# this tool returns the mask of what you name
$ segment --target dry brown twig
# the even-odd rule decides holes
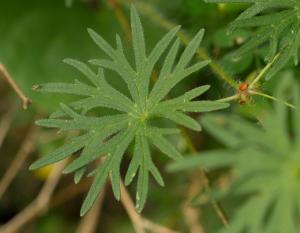
[[[98,221],[100,216],[101,210],[105,195],[106,191],[106,186],[99,196],[96,201],[92,208],[81,221],[76,233],[92,233],[96,232]]]
[[[121,183],[121,202],[125,209],[131,221],[136,233],[143,233],[147,232],[144,230],[149,230],[156,233],[179,233],[164,226],[154,223],[151,221],[145,218],[141,215],[137,213],[133,202],[128,191],[127,191],[126,187],[123,182],[122,180]]]
[[[36,199],[35,199],[12,219],[1,227],[0,230],[1,233],[14,233],[18,231],[27,223],[33,219],[47,209],[50,199],[61,177],[63,168],[64,168],[68,160],[64,160],[57,164],[54,170],[50,174],[41,190]]]
[[[191,201],[197,194],[197,193],[206,185],[202,183],[207,181],[204,176],[199,179],[199,176],[198,172],[195,174],[191,174],[191,182],[188,188],[187,195],[187,197],[182,206],[182,211],[184,215],[185,219],[185,220],[190,231],[190,233],[203,233],[205,232],[204,228],[201,223],[200,218],[200,210],[191,206]]]
[[[180,233],[177,231],[175,231],[166,227],[155,223],[145,218],[143,218],[143,222],[144,228],[150,230],[155,233]]]
[[[13,105],[4,115],[1,120],[0,125],[0,147],[1,149],[4,140],[7,134],[13,120],[13,117],[16,112],[16,107]]]
[[[50,204],[49,208],[54,208],[70,200],[87,191],[88,191],[91,185],[91,184],[90,180],[84,180],[78,184],[72,183],[65,187],[57,191],[55,195],[53,197]]]
[[[28,107],[32,102],[32,100],[26,96],[16,83],[12,77],[6,69],[3,64],[0,63],[0,75],[3,79],[7,81],[8,83],[18,96],[21,99],[23,106],[24,109],[27,109]]]
[[[143,224],[143,220],[141,215],[137,213],[133,202],[128,191],[127,191],[126,187],[122,181],[121,184],[121,202],[125,209],[131,221],[133,226],[136,233],[145,233],[144,227]]]
[[[22,144],[14,159],[2,178],[0,182],[0,200],[3,195],[17,174],[18,172],[22,167],[26,159],[34,149],[35,148],[36,128],[33,124],[25,137],[25,139]]]
[[[192,186],[194,182],[193,180],[195,180],[195,182],[200,182],[201,182],[201,186],[199,190],[204,189],[209,193],[211,193],[211,187],[209,178],[206,170],[202,169],[198,171],[197,172],[197,173],[192,176],[191,177],[191,181],[190,186]],[[223,225],[226,229],[229,225],[229,220],[225,212],[220,203],[213,198],[211,198],[210,201],[211,204],[220,221]],[[186,129],[182,127],[181,128],[183,137],[185,138],[188,145],[188,147],[191,153],[196,154],[197,150],[193,143],[191,138]],[[200,179],[199,181],[197,177],[201,178]]]

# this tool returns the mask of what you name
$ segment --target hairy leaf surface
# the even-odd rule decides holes
[[[162,177],[152,159],[150,147],[154,146],[171,158],[177,160],[181,159],[181,153],[168,140],[166,136],[178,132],[177,128],[162,128],[155,126],[150,123],[151,118],[165,118],[194,130],[201,130],[200,124],[186,113],[191,112],[207,112],[225,108],[229,104],[212,101],[192,101],[197,97],[207,91],[209,86],[198,87],[176,98],[169,100],[165,99],[174,86],[194,72],[207,65],[209,61],[203,61],[193,65],[189,65],[204,35],[204,30],[200,30],[194,38],[184,50],[182,54],[178,56],[179,43],[178,39],[174,40],[180,27],[176,27],[169,32],[158,42],[149,55],[146,53],[145,38],[141,22],[136,9],[132,6],[131,13],[132,38],[135,64],[133,67],[126,57],[120,36],[116,36],[116,49],[112,46],[97,33],[91,29],[87,29],[91,38],[101,50],[105,52],[108,58],[91,60],[90,63],[96,66],[97,73],[85,63],[71,59],[63,60],[68,64],[72,66],[84,75],[88,82],[84,83],[77,81],[73,83],[48,83],[35,86],[36,91],[56,93],[65,93],[79,96],[81,99],[66,105],[61,103],[61,108],[52,114],[49,119],[38,120],[37,124],[46,127],[57,128],[61,131],[77,131],[82,135],[72,139],[66,144],[47,156],[32,164],[31,169],[36,169],[61,160],[79,151],[79,156],[75,159],[64,169],[64,173],[75,172],[75,183],[79,181],[86,173],[95,176],[94,181],[81,209],[81,215],[85,214],[92,206],[108,178],[111,178],[112,188],[116,199],[120,200],[120,167],[125,153],[130,145],[134,143],[134,152],[125,179],[126,186],[137,176],[136,209],[141,212],[146,202],[148,190],[149,177],[151,174],[160,185],[164,184]],[[129,95],[127,96],[113,87],[106,80],[104,69],[112,70],[117,73],[127,86]],[[151,90],[149,84],[154,67],[164,52],[166,55],[159,76]],[[109,108],[120,113],[101,116],[90,115],[91,111],[99,107]],[[90,164],[102,157],[102,162],[97,169],[90,173],[87,170]]]

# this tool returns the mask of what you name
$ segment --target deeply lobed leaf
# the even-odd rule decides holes
[[[245,11],[240,14],[235,21],[231,23],[230,30],[233,30],[239,28],[256,28],[256,34],[247,41],[233,54],[233,58],[239,58],[246,54],[267,44],[269,45],[269,52],[266,54],[265,59],[270,62],[275,58],[276,54],[279,54],[268,73],[266,79],[270,78],[283,68],[288,63],[291,58],[294,60],[295,65],[297,65],[299,60],[298,55],[299,55],[300,39],[300,2],[296,0],[286,0],[282,1],[276,0],[205,0],[206,2],[213,3],[249,3],[250,5]]]
[[[229,189],[224,192],[222,196],[242,196],[244,201],[235,212],[228,228],[220,230],[219,233],[252,233],[256,232],[279,233],[285,232],[294,233],[298,232],[300,225],[298,220],[300,211],[300,191],[299,187],[300,179],[299,173],[300,169],[300,139],[299,135],[300,131],[299,125],[300,115],[300,90],[296,84],[287,79],[281,82],[279,91],[276,92],[280,99],[286,97],[286,93],[292,93],[294,102],[296,109],[289,112],[286,106],[281,103],[277,103],[271,111],[265,113],[262,122],[263,128],[250,123],[246,120],[239,117],[215,115],[207,116],[202,120],[204,127],[214,136],[228,147],[228,149],[213,150],[194,155],[182,161],[176,162],[170,165],[169,169],[173,171],[187,170],[199,167],[205,168],[211,170],[223,168],[230,168],[232,171],[232,182]],[[292,127],[287,123],[289,114],[292,116]]]
[[[194,99],[208,90],[209,86],[198,87],[174,99],[164,100],[173,87],[193,73],[207,65],[209,61],[202,61],[193,65],[189,65],[204,35],[204,30],[200,30],[180,56],[176,58],[179,48],[179,39],[174,40],[180,27],[175,27],[162,38],[148,55],[146,51],[146,44],[142,25],[136,9],[132,6],[131,13],[131,22],[135,67],[131,66],[125,55],[121,39],[117,34],[116,39],[116,49],[92,29],[88,29],[88,33],[99,48],[109,57],[105,59],[94,59],[89,62],[98,67],[97,73],[83,62],[65,58],[64,62],[74,67],[87,78],[88,84],[77,81],[73,84],[59,83],[52,83],[39,85],[35,87],[40,92],[64,93],[76,95],[82,98],[67,105],[61,104],[60,109],[53,113],[50,118],[37,121],[37,125],[53,128],[57,128],[61,131],[78,131],[82,136],[71,138],[70,143],[63,146],[33,164],[30,169],[36,169],[63,159],[75,153],[81,154],[64,169],[64,173],[75,172],[74,182],[79,182],[85,174],[94,176],[94,181],[81,208],[81,215],[85,214],[92,206],[110,176],[113,192],[116,198],[120,200],[120,168],[124,155],[131,143],[134,143],[134,152],[125,177],[125,184],[129,185],[137,174],[136,209],[141,212],[146,202],[150,173],[161,186],[165,183],[151,157],[150,146],[152,145],[172,159],[177,160],[182,159],[181,153],[165,137],[170,134],[178,133],[177,129],[152,126],[150,119],[159,117],[168,119],[178,124],[197,130],[201,129],[200,124],[186,113],[191,112],[206,112],[226,108],[228,104],[211,101],[194,101]],[[109,69],[117,73],[127,86],[130,96],[126,96],[108,83],[105,78],[104,69]],[[158,79],[150,91],[149,84],[154,67],[165,51],[167,51]],[[100,106],[113,109],[120,113],[102,116],[91,115],[90,111]],[[90,164],[102,157],[103,162],[93,171],[89,172]]]

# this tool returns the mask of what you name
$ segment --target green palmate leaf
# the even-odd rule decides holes
[[[201,130],[200,124],[186,113],[191,112],[206,112],[226,108],[228,104],[211,101],[192,100],[209,90],[209,86],[197,87],[174,99],[164,100],[173,87],[192,73],[207,65],[209,61],[204,61],[193,65],[189,65],[202,39],[204,31],[200,31],[185,49],[181,55],[176,59],[179,48],[179,41],[174,39],[180,27],[176,27],[169,32],[158,42],[148,56],[146,52],[145,39],[141,22],[134,6],[131,10],[131,21],[135,67],[127,60],[120,37],[116,36],[116,48],[113,47],[92,29],[88,29],[89,34],[100,49],[106,53],[108,59],[94,59],[89,62],[98,67],[97,72],[84,63],[71,59],[65,59],[64,62],[74,67],[87,78],[87,83],[76,81],[72,83],[52,83],[37,85],[35,89],[42,92],[65,93],[79,96],[81,99],[67,105],[61,104],[60,109],[53,113],[50,118],[37,121],[37,125],[53,128],[57,128],[61,131],[68,131],[75,130],[83,135],[71,139],[69,143],[59,148],[47,156],[32,164],[31,169],[35,169],[62,160],[76,152],[80,152],[79,156],[75,159],[64,169],[64,173],[76,172],[74,177],[76,184],[86,174],[94,175],[94,181],[81,209],[81,215],[85,214],[95,201],[109,176],[111,178],[112,188],[116,199],[120,200],[120,167],[125,153],[130,144],[134,142],[134,152],[125,177],[125,184],[129,185],[137,174],[136,209],[141,212],[146,202],[150,173],[160,185],[164,185],[163,178],[153,162],[150,151],[150,144],[156,147],[164,154],[175,160],[181,159],[181,153],[166,139],[169,134],[179,133],[179,129],[152,126],[150,119],[155,118],[165,118],[194,130]],[[104,69],[109,69],[117,73],[126,84],[130,95],[128,97],[110,85],[105,78]],[[165,58],[157,81],[151,90],[149,83],[154,67],[165,51],[167,54]],[[120,113],[101,116],[91,116],[88,112],[99,107],[103,107],[115,110]],[[92,172],[88,171],[91,163],[102,157],[104,161],[102,164],[98,163],[98,168]]]
[[[230,189],[221,195],[238,196],[243,196],[244,203],[240,206],[236,210],[228,228],[220,230],[219,233],[280,233],[284,232],[293,233],[297,233],[300,228],[299,216],[300,210],[300,190],[299,186],[300,182],[300,130],[299,126],[300,116],[300,107],[299,102],[300,90],[297,83],[286,79],[281,82],[278,95],[281,99],[288,93],[292,93],[296,110],[290,110],[284,105],[280,103],[276,104],[273,109],[265,113],[262,122],[264,127],[261,127],[251,124],[246,120],[238,117],[214,115],[205,117],[202,122],[205,128],[215,137],[226,144],[230,148],[205,152],[198,155],[189,157],[185,160],[176,162],[170,165],[169,169],[173,171],[186,170],[201,167],[211,170],[221,168],[232,168],[233,172],[232,183]],[[292,117],[292,125],[289,125],[289,113]]]
[[[269,44],[269,51],[266,57],[266,61],[272,61],[278,52],[279,56],[274,63],[266,77],[269,78],[275,74],[284,67],[292,57],[296,66],[299,60],[298,55],[299,55],[300,39],[300,2],[296,0],[283,0],[285,1],[272,0],[205,0],[206,2],[215,3],[247,3],[251,4],[235,21],[231,23],[230,29],[233,30],[239,28],[257,28],[256,34],[243,44],[233,55],[236,59],[240,57],[256,48],[259,48],[267,43]]]

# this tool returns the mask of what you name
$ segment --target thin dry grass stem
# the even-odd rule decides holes
[[[97,199],[95,203],[92,208],[81,221],[76,233],[94,233],[96,232],[99,219],[103,203],[106,191],[106,187],[101,193]]]
[[[136,233],[145,233],[144,227],[143,224],[143,219],[141,215],[137,213],[133,202],[123,182],[121,180],[121,202],[125,209],[131,221],[133,226]]]
[[[14,159],[2,178],[0,182],[0,200],[3,195],[17,174],[22,167],[27,158],[34,149],[36,144],[35,143],[36,136],[37,132],[36,128],[33,124],[25,137],[25,139],[22,144]]]
[[[125,209],[131,221],[133,226],[136,233],[146,233],[146,230],[148,230],[155,233],[178,233],[178,232],[161,225],[155,223],[145,218],[141,215],[136,212],[135,206],[131,198],[129,193],[126,188],[122,180],[121,182],[121,202]]]
[[[61,177],[63,169],[67,163],[67,160],[64,160],[56,165],[54,169],[50,174],[41,190],[36,199],[35,199],[12,219],[1,227],[0,230],[1,233],[13,233],[17,232],[26,224],[42,213],[47,210],[50,200],[55,189]]]
[[[13,116],[15,115],[16,111],[16,107],[14,104],[4,115],[1,119],[0,124],[0,147],[1,149],[4,140],[8,132],[10,127],[13,120]]]
[[[72,199],[85,192],[89,189],[91,185],[91,181],[89,180],[84,180],[78,184],[71,183],[66,187],[56,192],[51,201],[49,208],[54,208]]]
[[[12,77],[6,69],[3,64],[0,63],[0,75],[3,79],[7,81],[8,83],[18,96],[21,99],[24,110],[25,109],[29,108],[28,107],[32,102],[32,100],[26,96],[16,83]]]
[[[189,185],[193,185],[193,180],[195,179],[197,183],[198,182],[202,184],[203,188],[209,193],[211,193],[211,188],[209,178],[207,174],[207,171],[202,169],[203,170],[198,171],[196,176],[195,174],[191,176],[191,184]],[[215,200],[212,197],[210,201],[212,205],[214,210],[219,218],[224,227],[228,228],[229,224],[229,220],[225,212],[220,203]],[[190,136],[185,128],[181,127],[182,133],[183,136],[188,144],[187,144],[190,151],[191,152],[195,154],[196,152],[197,154],[197,150],[192,141],[190,137]],[[198,178],[196,177],[200,177],[200,181]]]
[[[207,182],[204,176],[200,179],[199,180],[199,175],[203,175],[198,172],[196,173],[198,174],[192,174],[191,181],[191,183],[188,188],[186,200],[184,202],[182,206],[182,210],[185,218],[185,220],[189,229],[190,233],[203,233],[205,232],[204,228],[201,223],[200,218],[200,212],[198,208],[195,208],[191,206],[191,202],[194,197],[198,194],[199,190],[203,189],[204,184],[200,182],[202,181]]]
[[[152,231],[152,232],[159,233],[180,233],[177,231],[175,231],[158,224],[155,223],[144,218],[143,220],[143,224],[146,230],[147,229],[148,229]]]

